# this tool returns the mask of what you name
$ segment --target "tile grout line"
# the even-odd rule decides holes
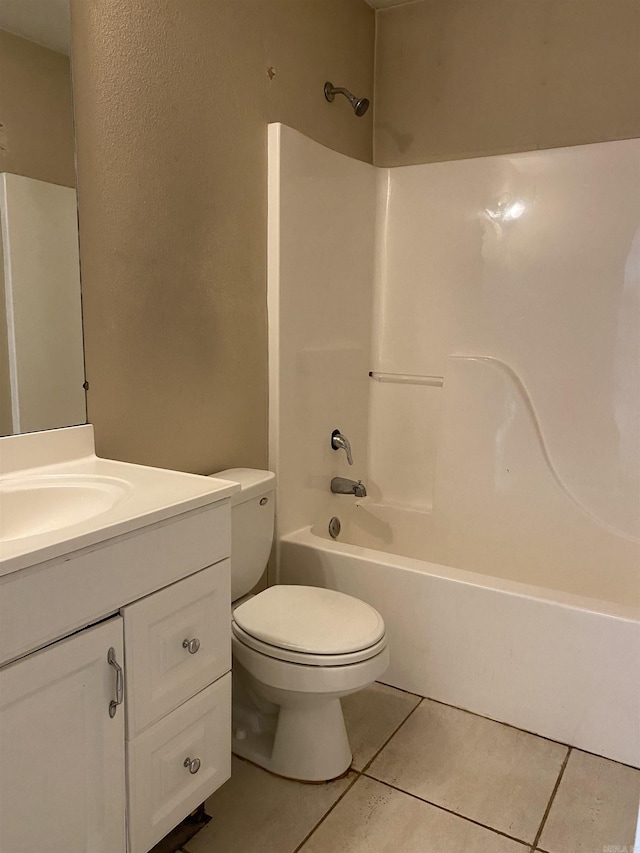
[[[390,783],[367,774],[363,774],[365,778],[370,779],[419,801],[472,824],[525,846],[528,847],[531,843],[524,840],[482,823],[461,813],[452,810],[442,805],[419,796],[396,786]]]
[[[349,771],[354,773],[355,777],[351,783],[313,827],[300,844],[294,849],[293,853],[298,853],[310,838],[336,807],[339,803],[353,787],[358,780],[364,775],[365,771],[372,763],[423,701],[425,697],[418,697],[419,701],[415,706],[399,724],[372,757],[364,766],[361,771],[351,767]]]
[[[421,697],[419,702],[415,706],[399,724],[393,731],[390,736],[386,739],[380,747],[374,754],[370,760],[363,766],[362,770],[358,771],[359,775],[363,775],[395,736],[424,701],[424,697]]]
[[[303,847],[317,829],[331,813],[346,795],[353,787],[360,777],[360,775],[356,770],[354,779],[351,782],[342,793],[307,834],[299,845],[294,849],[293,853],[298,853]]]
[[[414,696],[420,699],[429,698],[424,696],[413,691],[406,690],[398,687],[394,685],[383,681],[378,678],[375,683],[381,684],[394,690],[411,696]],[[415,1],[418,2],[418,0]]]
[[[560,785],[572,751],[572,747],[569,747],[559,773],[544,814],[533,843],[532,850],[536,849],[538,845],[547,820]]]

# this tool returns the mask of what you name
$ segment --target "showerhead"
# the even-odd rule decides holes
[[[370,103],[367,98],[362,98],[358,99],[354,99],[351,102],[355,112],[356,116],[360,117],[364,115],[368,109]]]
[[[365,114],[370,104],[368,98],[358,98],[345,88],[341,87],[334,87],[331,82],[326,82],[324,86],[324,94],[327,101],[333,102],[335,94],[343,94],[350,103],[357,117],[361,117]]]

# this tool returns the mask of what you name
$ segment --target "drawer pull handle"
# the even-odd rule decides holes
[[[200,647],[200,642],[198,638],[190,639],[184,639],[182,644],[183,648],[187,649],[190,654],[196,654]]]
[[[108,651],[107,661],[116,671],[116,699],[110,701],[109,708],[109,715],[112,719],[116,714],[117,706],[123,702],[123,694],[124,690],[123,679],[123,672],[122,668],[118,663],[116,659],[116,653],[114,648],[110,647]]]
[[[183,766],[187,768],[191,774],[196,774],[201,766],[201,762],[199,758],[192,759],[188,757],[184,759]]]

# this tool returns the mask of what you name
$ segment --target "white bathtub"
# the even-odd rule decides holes
[[[279,543],[279,582],[322,586],[352,594],[370,603],[382,613],[388,628],[392,663],[383,680],[390,684],[634,766],[640,766],[640,615],[637,608],[622,602],[582,596],[575,591],[530,585],[510,577],[507,569],[491,574],[449,567],[442,564],[396,554],[399,530],[412,524],[411,513],[379,505],[362,514],[356,524],[348,511],[341,536],[333,542],[326,533],[328,518],[315,528],[305,528],[282,537]]]

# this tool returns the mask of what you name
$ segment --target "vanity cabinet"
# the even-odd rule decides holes
[[[228,499],[171,518],[52,561],[0,577],[0,665],[0,721],[0,853],[145,853],[231,776],[230,509]]]
[[[115,715],[110,715],[110,703],[116,700],[116,669],[107,661],[109,649],[113,649],[114,659],[121,664],[123,660],[123,619],[116,616],[0,669],[0,852],[5,853],[73,853],[125,853],[125,715],[123,706],[115,706]]]

